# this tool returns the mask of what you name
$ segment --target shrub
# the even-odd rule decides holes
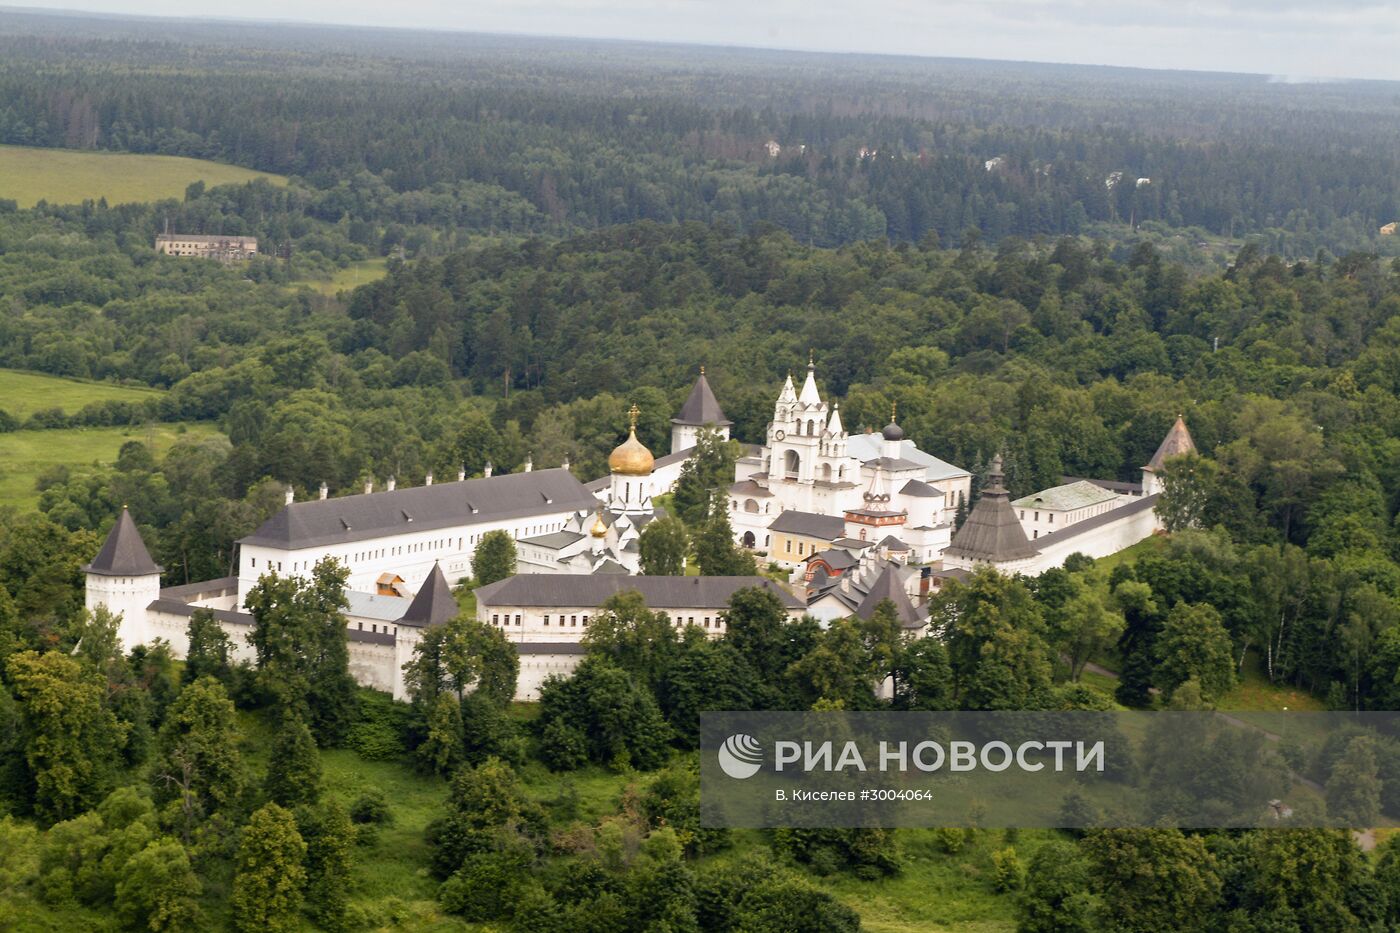
[[[357,824],[373,824],[386,825],[392,822],[392,813],[382,793],[377,790],[370,790],[363,793],[350,805],[349,814],[352,821]]]

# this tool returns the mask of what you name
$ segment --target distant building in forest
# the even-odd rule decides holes
[[[258,254],[258,242],[255,237],[239,236],[208,236],[175,233],[157,235],[155,241],[155,251],[167,255],[212,259],[226,263],[249,260]]]
[[[1380,235],[1386,236],[1395,235],[1400,227],[1400,222],[1391,222],[1382,226],[1379,231]]]

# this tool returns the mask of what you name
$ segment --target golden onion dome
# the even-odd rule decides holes
[[[608,526],[604,523],[601,508],[597,514],[590,531],[591,536],[595,538],[602,538],[606,536],[608,531]]]
[[[639,411],[634,404],[629,412],[630,420],[629,436],[623,443],[613,450],[608,459],[610,472],[617,474],[637,476],[646,476],[652,473],[654,466],[654,458],[650,450],[637,439],[635,429]]]

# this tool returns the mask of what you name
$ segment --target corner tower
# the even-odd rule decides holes
[[[160,597],[160,575],[163,569],[153,561],[127,508],[123,507],[122,512],[93,561],[82,568],[85,575],[85,604],[90,611],[104,605],[113,615],[120,615],[119,635],[124,645],[129,647],[149,642],[155,635],[149,629],[147,607]]]
[[[732,425],[719,404],[707,380],[703,365],[686,401],[672,423],[671,453],[677,453],[696,446],[700,431],[707,426],[712,427],[725,440],[729,439]]]
[[[1194,453],[1197,449],[1184,421],[1184,416],[1178,415],[1177,419],[1166,435],[1148,464],[1142,468],[1142,492],[1144,496],[1160,493],[1163,489],[1160,474],[1167,460],[1190,453]]]

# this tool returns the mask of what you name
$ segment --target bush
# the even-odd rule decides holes
[[[935,843],[940,850],[950,855],[956,855],[962,850],[966,841],[966,835],[961,828],[944,827],[935,829],[933,833]]]
[[[367,761],[392,761],[401,758],[405,753],[404,745],[398,733],[385,723],[377,721],[361,722],[351,725],[347,735],[347,746],[363,759]]]
[[[528,878],[531,858],[527,850],[513,846],[504,850],[477,853],[467,856],[462,865],[440,888],[438,898],[444,910],[461,916],[469,922],[485,922],[508,917],[514,909],[517,889],[523,880]]]
[[[368,824],[387,825],[392,822],[392,813],[382,793],[377,790],[371,790],[363,793],[350,805],[349,814],[352,821],[357,824]]]
[[[358,692],[356,717],[347,734],[347,746],[367,761],[391,761],[403,757],[407,751],[404,739],[412,714],[409,705],[396,702],[386,693],[361,688]]]
[[[1018,890],[1024,885],[1026,872],[1013,846],[992,853],[993,871],[993,887],[999,894]]]

